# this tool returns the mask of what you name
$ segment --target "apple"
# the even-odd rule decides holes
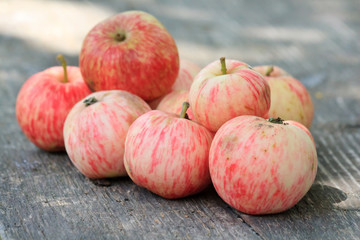
[[[195,63],[187,59],[181,58],[180,59],[180,64],[179,73],[177,77],[175,82],[172,87],[172,91],[183,90],[190,90],[193,81],[195,76],[200,72],[201,68]]]
[[[301,123],[308,128],[310,128],[313,120],[314,112],[314,108],[311,97],[305,86],[301,82],[290,75],[280,67],[276,66],[263,65],[254,67],[254,70],[264,75],[268,82],[270,86],[271,92],[271,104],[269,112],[267,117],[271,117],[275,118],[280,117],[285,120],[292,120],[297,121]]]
[[[167,113],[157,110],[153,110],[144,114],[134,121],[134,123],[129,128],[125,143],[125,167],[128,174],[134,183],[158,195],[168,199],[182,198],[200,192],[211,183],[209,171],[208,156],[213,134],[204,127],[192,121],[185,118],[187,108],[189,107],[188,103],[184,103],[180,116],[175,114]]]
[[[267,82],[263,76],[250,68],[247,64],[236,60],[225,60],[225,58],[221,58],[220,61],[215,61],[206,66],[197,74],[190,89],[189,98],[190,105],[196,121],[203,125],[211,131],[215,132],[227,121],[235,117],[242,115],[253,115],[262,117],[266,115],[270,107],[270,88]]]
[[[164,98],[162,99],[157,107],[157,110],[161,110],[162,111],[176,114],[180,114],[182,109],[182,103],[185,102],[189,102],[188,98],[189,92],[188,90],[176,90],[178,91],[173,91],[170,93],[164,96]],[[193,114],[191,110],[191,108],[190,107],[187,111],[188,118],[190,119],[194,119]]]
[[[158,108],[157,107],[163,98],[166,94],[162,96],[150,101],[146,101],[151,108],[152,109],[154,110]]]
[[[63,67],[57,66],[51,67],[33,75],[23,84],[18,94],[16,102],[16,115],[19,126],[27,138],[38,147],[46,151],[54,152],[65,150],[63,134],[63,127],[67,114],[78,101],[91,93],[91,91],[85,83],[81,75],[79,68],[74,66],[66,66],[65,58],[61,55],[58,55],[58,60],[62,62]]]
[[[284,121],[279,118],[266,120],[260,117],[252,116],[239,116],[225,123],[216,133],[210,149],[209,158],[209,166],[212,182],[219,196],[232,207],[242,212],[255,215],[277,213],[287,210],[299,202],[308,191],[313,183],[317,172],[317,155],[314,141],[308,129],[300,123],[293,121]]]
[[[172,86],[170,93],[174,91],[188,90],[189,91],[194,78],[196,75],[201,69],[197,64],[189,60],[182,58],[180,58],[180,63],[179,72],[175,82]],[[149,106],[153,109],[157,109],[158,106],[160,102],[161,102],[165,95],[148,102]],[[181,110],[181,104],[176,108]],[[184,101],[188,101],[188,99],[184,99]],[[189,112],[190,108],[188,111],[188,115],[190,113]]]
[[[84,175],[89,178],[106,178],[123,176],[127,176],[124,166],[124,147],[126,135],[129,128],[133,121],[141,115],[151,110],[147,103],[139,97],[126,91],[120,90],[105,90],[93,93],[77,103],[71,110],[66,119],[64,126],[64,136],[66,151],[70,159],[77,169]]]
[[[90,30],[83,41],[79,59],[79,64],[83,77],[90,88],[95,91],[108,90],[125,90],[139,96],[145,100],[151,100],[161,96],[169,92],[178,75],[179,67],[179,58],[176,43],[170,34],[160,22],[153,16],[148,13],[140,11],[126,11],[113,16],[99,23]]]

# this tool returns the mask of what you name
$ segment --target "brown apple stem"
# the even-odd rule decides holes
[[[221,71],[223,75],[227,74],[226,64],[225,59],[225,57],[221,57],[220,59],[221,65]]]
[[[265,76],[270,76],[270,75],[273,71],[274,70],[274,66],[269,66],[266,72],[265,71]]]
[[[60,62],[63,67],[64,71],[64,83],[67,83],[68,82],[67,69],[67,64],[65,59],[63,55],[62,54],[58,54],[57,56],[57,60]]]
[[[184,118],[188,119],[187,116],[186,112],[187,110],[190,106],[191,105],[187,102],[184,102],[182,106],[182,109],[180,114],[180,118]]]

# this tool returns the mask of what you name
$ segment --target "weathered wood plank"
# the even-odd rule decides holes
[[[11,155],[16,159],[23,159],[16,162],[15,166],[11,167],[10,159],[3,161],[1,167],[10,166],[6,174],[1,172],[1,182],[2,202],[0,208],[2,223],[6,229],[5,236],[11,236],[17,239],[31,238],[36,239],[44,237],[48,239],[54,237],[58,239],[67,238],[73,235],[75,239],[103,235],[111,238],[115,237],[120,239],[137,238],[153,239],[157,238],[166,239],[170,238],[179,239],[206,239],[210,237],[227,239],[232,238],[259,239],[255,232],[250,229],[240,218],[234,218],[233,214],[211,188],[199,195],[185,199],[169,201],[161,198],[144,189],[139,188],[127,178],[123,178],[100,181],[92,181],[82,176],[71,164],[67,157],[63,154],[49,154],[36,149],[20,152],[12,151]]]

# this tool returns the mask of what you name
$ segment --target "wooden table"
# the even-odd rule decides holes
[[[358,0],[332,0],[314,1],[310,0],[238,1],[193,0],[173,1],[92,1],[2,1],[0,6],[0,239],[347,239],[360,239],[360,41],[360,5]],[[25,80],[33,74],[46,68],[58,64],[55,59],[57,53],[62,52],[71,64],[78,65],[78,56],[82,39],[90,28],[101,20],[113,14],[130,9],[145,10],[156,16],[176,39],[181,57],[188,58],[203,66],[222,56],[238,59],[253,65],[266,64],[279,65],[305,84],[311,93],[315,107],[315,116],[311,131],[316,141],[319,164],[316,181],[308,193],[295,207],[281,214],[262,216],[250,216],[234,210],[221,200],[212,187],[198,195],[179,200],[165,200],[133,184],[129,178],[92,181],[82,176],[74,167],[65,153],[51,154],[37,149],[25,138],[17,124],[15,116],[15,105],[17,93]]]

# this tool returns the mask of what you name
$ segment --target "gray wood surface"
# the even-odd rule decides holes
[[[331,0],[313,1],[309,0],[239,1],[192,0],[174,1],[147,0],[105,1],[15,1],[2,0],[0,4],[0,239],[360,239],[360,44],[360,0]],[[133,184],[129,178],[93,181],[82,176],[71,163],[66,154],[50,154],[36,148],[25,138],[17,124],[15,116],[15,102],[18,91],[27,78],[35,73],[57,64],[55,57],[58,52],[63,53],[71,65],[78,65],[78,56],[82,39],[90,28],[99,21],[113,14],[132,9],[145,10],[157,17],[175,38],[181,57],[187,58],[203,66],[222,56],[238,59],[253,65],[264,64],[277,64],[303,82],[311,93],[315,107],[315,118],[311,130],[316,142],[319,161],[318,174],[314,184],[306,196],[293,208],[281,214],[265,216],[250,216],[236,211],[223,202],[212,187],[197,195],[179,200],[165,200]]]

